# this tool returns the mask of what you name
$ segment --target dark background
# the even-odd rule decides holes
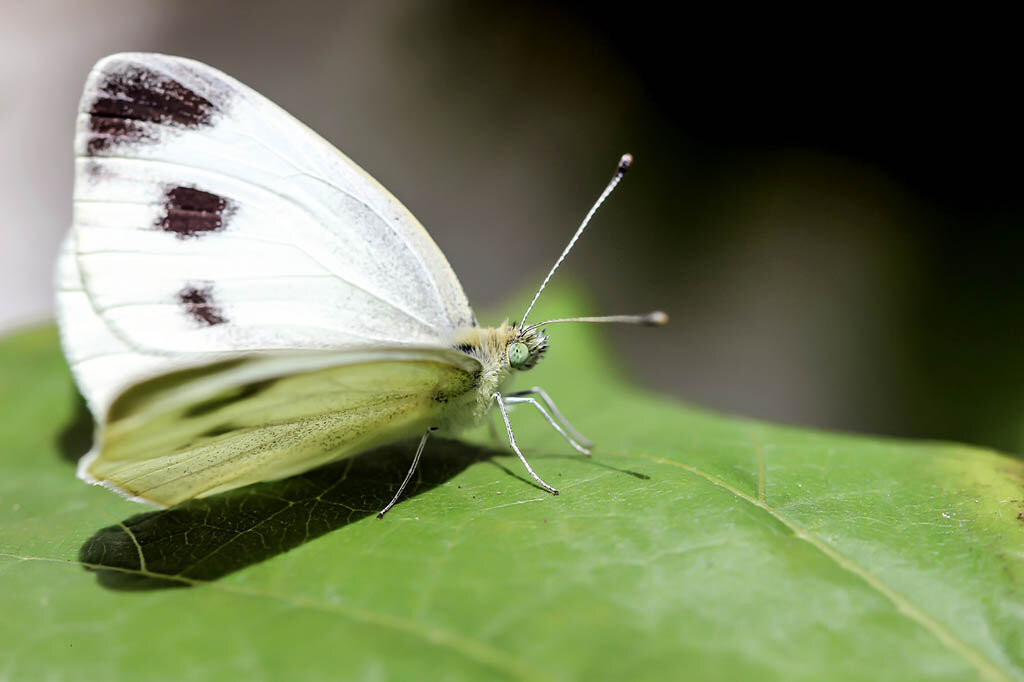
[[[383,182],[423,221],[447,255],[475,306],[482,310],[539,282],[625,150],[636,155],[635,167],[570,257],[558,279],[578,282],[593,297],[586,311],[548,310],[541,299],[535,316],[667,310],[673,322],[664,330],[607,329],[625,364],[646,385],[709,408],[812,426],[971,442],[1024,452],[1024,296],[1021,173],[1019,45],[1008,17],[871,14],[865,10],[759,15],[620,3],[352,2],[124,2],[7,4],[0,75],[4,198],[1,230],[5,301],[0,323],[10,324],[49,310],[51,257],[70,218],[71,140],[75,107],[85,73],[99,56],[119,50],[163,51],[207,61],[261,91],[317,130]]]

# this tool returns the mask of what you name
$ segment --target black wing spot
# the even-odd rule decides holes
[[[193,319],[205,326],[212,326],[227,322],[221,311],[214,303],[212,293],[212,285],[203,285],[187,284],[178,294],[178,300]]]
[[[164,231],[172,233],[180,239],[201,236],[206,233],[219,231],[225,228],[228,220],[234,211],[234,203],[223,197],[191,187],[175,186],[165,192],[164,213],[156,222],[156,227]]]
[[[175,127],[194,128],[211,123],[216,107],[212,102],[170,77],[136,64],[124,66],[121,70],[107,74],[98,88],[98,95],[88,109],[90,129],[94,134],[87,143],[87,152],[93,154],[104,151],[121,142],[142,143],[155,141],[155,137],[143,123],[153,123]]]
[[[95,182],[108,179],[115,177],[115,173],[108,167],[91,158],[85,165],[85,173],[89,180]]]
[[[456,344],[455,349],[461,352],[468,354],[472,354],[477,349],[473,344],[467,343]]]
[[[93,115],[90,119],[90,131],[96,133],[87,141],[87,154],[96,155],[111,148],[116,144],[124,142],[143,143],[156,141],[154,135],[136,122],[131,120]]]

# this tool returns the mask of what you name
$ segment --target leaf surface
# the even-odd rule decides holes
[[[660,680],[1024,680],[1024,462],[968,446],[824,433],[712,414],[640,391],[625,382],[596,331],[580,325],[558,325],[546,360],[521,380],[542,385],[597,447],[592,460],[577,455],[527,406],[511,416],[520,444],[539,474],[563,492],[555,498],[534,487],[515,458],[483,429],[461,441],[431,440],[411,492],[383,521],[373,518],[405,474],[415,443],[398,444],[282,481],[268,483],[154,512],[74,479],[74,461],[89,445],[91,425],[63,362],[53,327],[28,330],[0,339],[0,604],[0,679],[229,679]],[[552,307],[580,310],[570,299],[551,297]]]

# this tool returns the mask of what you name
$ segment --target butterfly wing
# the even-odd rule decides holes
[[[58,311],[65,350],[81,388],[95,414],[102,414],[115,394],[134,379],[248,350],[349,347],[370,344],[450,345],[452,330],[475,324],[468,301],[446,259],[417,220],[376,181],[320,137],[261,95],[213,68],[188,59],[141,53],[112,55],[98,62],[88,77],[78,117],[73,225],[58,263]]]
[[[373,348],[338,351],[274,352],[244,356],[169,373],[135,384],[117,397],[107,415],[94,450],[79,462],[79,478],[108,487],[136,500],[166,506],[261,481],[281,478],[405,437],[417,435],[443,422],[446,410],[455,408],[472,388],[481,365],[475,359],[455,351],[407,347]]]

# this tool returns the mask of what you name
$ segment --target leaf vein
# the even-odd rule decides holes
[[[21,561],[39,561],[70,566],[80,566],[94,570],[109,570],[152,578],[177,581],[190,586],[201,586],[244,597],[269,598],[299,608],[323,612],[346,617],[354,621],[367,623],[405,633],[418,638],[432,645],[443,646],[467,658],[502,672],[510,677],[523,680],[554,680],[543,671],[526,666],[520,661],[501,650],[487,644],[452,631],[433,626],[422,622],[348,605],[326,603],[307,598],[292,596],[216,582],[162,574],[155,572],[94,564],[73,560],[18,555],[0,551],[0,557]]]
[[[838,565],[842,569],[858,577],[893,604],[899,612],[925,629],[948,649],[962,657],[986,679],[998,682],[1012,682],[1011,678],[979,651],[960,639],[944,625],[927,614],[905,597],[884,583],[881,579],[802,527],[760,498],[752,496],[721,479],[696,467],[646,453],[615,453],[623,456],[646,459],[653,462],[680,468],[704,479],[710,483],[763,510],[792,531],[796,537],[809,543]]]

